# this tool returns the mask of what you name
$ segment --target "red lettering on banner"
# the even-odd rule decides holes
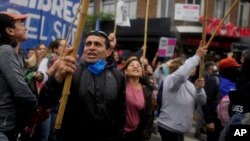
[[[231,44],[233,43],[229,42],[224,42],[216,41],[212,41],[210,44],[211,47],[222,48],[231,48]],[[189,45],[197,47],[200,45],[200,41],[202,40],[195,38],[188,37],[190,38],[186,38],[184,42],[185,45]]]
[[[238,38],[245,37],[250,37],[250,28],[245,28],[237,26],[236,26],[231,22],[230,22],[226,24],[222,24],[221,27],[219,27],[218,31],[217,29],[216,35],[222,36],[226,36]],[[212,34],[217,28],[218,27],[221,20],[217,18],[213,18],[213,19],[210,18],[208,19],[207,20],[206,33],[208,34]],[[199,19],[200,19],[200,22],[203,22],[204,18],[202,15]]]
[[[184,5],[183,8],[190,9],[198,9],[198,6],[194,5]]]

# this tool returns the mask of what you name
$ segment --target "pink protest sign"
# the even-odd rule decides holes
[[[158,51],[157,53],[158,57],[172,57],[174,53],[174,49],[176,44],[176,40],[177,42],[176,38],[171,38],[161,37],[160,39]]]

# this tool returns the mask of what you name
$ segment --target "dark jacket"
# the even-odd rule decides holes
[[[141,134],[142,138],[142,141],[149,141],[151,136],[153,124],[153,113],[152,96],[152,91],[149,87],[145,86],[143,86],[143,92],[145,100],[145,108],[141,111],[140,116],[140,122],[138,126],[138,132],[143,134]]]
[[[115,139],[118,134],[121,134],[125,123],[125,114],[126,110],[125,99],[125,81],[124,77],[120,71],[115,68],[113,64],[107,65],[104,71],[98,76],[93,75],[87,68],[86,64],[82,63],[82,64],[78,66],[76,71],[73,76],[70,92],[65,110],[61,129],[60,130],[60,141],[77,140],[81,138],[89,140],[98,141],[110,141]],[[40,104],[44,107],[48,108],[58,103],[62,90],[62,84],[57,83],[54,78],[49,78],[40,92]]]
[[[7,45],[0,46],[0,102],[0,132],[4,132],[12,130],[16,128],[18,123],[18,120],[24,120],[28,114],[30,112],[36,110],[37,106],[37,99],[28,86],[23,75],[23,62],[15,51],[14,48],[8,45]],[[19,122],[23,122],[25,121],[21,121]]]
[[[250,111],[250,105],[249,101],[250,97],[250,80],[249,82],[245,82],[245,84],[240,87],[237,88],[237,90],[231,91],[229,93],[230,104],[229,108],[229,112],[230,116],[234,115],[235,114],[242,114],[249,113]]]
[[[215,119],[217,119],[217,115],[216,108],[220,100],[219,89],[219,84],[217,84],[216,78],[217,76],[209,74],[208,72],[205,72],[204,79],[205,77],[205,85],[204,89],[206,93],[207,97],[207,101],[205,105],[202,106],[202,108],[204,116],[205,121],[207,124],[213,122],[214,122]]]

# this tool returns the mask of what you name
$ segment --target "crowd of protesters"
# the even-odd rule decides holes
[[[229,128],[231,124],[250,124],[250,118],[249,114],[250,106],[248,101],[250,97],[250,77],[249,73],[250,65],[250,50],[243,51],[240,64],[235,59],[232,52],[227,57],[215,62],[211,60],[206,61],[204,67],[204,73],[201,78],[197,77],[200,59],[206,56],[208,47],[198,47],[195,55],[189,58],[180,57],[171,59],[157,66],[153,66],[147,59],[141,56],[131,55],[126,57],[127,59],[121,58],[115,48],[116,40],[114,34],[107,34],[101,31],[92,31],[86,34],[83,54],[80,58],[69,56],[73,50],[64,39],[56,39],[48,45],[40,44],[28,50],[27,55],[20,54],[20,44],[27,39],[27,30],[23,24],[28,15],[22,15],[0,12],[0,86],[0,141],[65,141],[74,140],[113,141],[149,141],[152,133],[159,133],[163,141],[184,141],[184,134],[190,131],[194,119],[198,122],[196,138],[200,135],[199,130],[203,129],[208,141],[227,141],[229,137]],[[72,82],[67,103],[64,114],[61,128],[57,130],[54,127],[63,89],[65,78],[67,74],[72,74]],[[235,123],[236,119],[243,122]]]

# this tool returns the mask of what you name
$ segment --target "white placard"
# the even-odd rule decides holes
[[[157,53],[158,57],[172,57],[174,53],[174,51],[176,44],[176,40],[177,42],[176,38],[171,38],[161,37],[159,42],[159,46],[158,51]]]
[[[200,16],[199,12],[200,6],[196,4],[184,4],[176,3],[175,6],[174,20],[190,21],[199,21],[199,14]]]

